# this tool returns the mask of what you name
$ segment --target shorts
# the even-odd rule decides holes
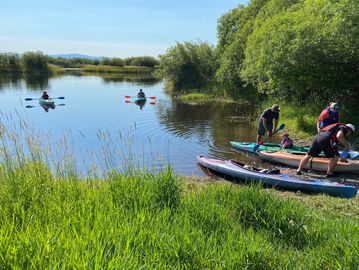
[[[266,129],[265,129],[262,121],[260,121],[258,127],[258,135],[263,136],[265,135],[266,131]],[[272,127],[273,129],[272,125],[269,125],[267,124],[268,129],[269,128],[271,134],[272,131]]]
[[[327,132],[319,132],[313,139],[311,147],[309,149],[307,154],[312,157],[318,157],[322,150],[327,158],[332,158],[339,155],[338,151],[336,147],[332,145],[331,138],[331,133]]]

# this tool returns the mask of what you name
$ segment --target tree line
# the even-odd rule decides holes
[[[312,98],[317,99],[324,97],[346,97],[359,96],[359,82],[358,78],[359,70],[359,0],[253,0],[247,5],[240,5],[222,16],[219,20],[217,29],[218,43],[216,47],[204,42],[189,42],[179,43],[168,49],[166,53],[160,56],[160,63],[156,72],[157,76],[170,82],[175,90],[181,90],[193,88],[205,89],[210,85],[214,85],[225,95],[237,96],[264,95],[274,95],[292,99],[304,100]]]
[[[48,56],[39,51],[35,52],[27,52],[21,55],[14,53],[4,53],[0,54],[0,73],[5,73],[48,74],[52,73],[49,67],[49,64],[57,65],[64,68],[75,67],[80,67],[84,65],[100,65],[117,66],[121,67],[126,66],[138,66],[153,67],[157,65],[158,61],[156,58],[149,56],[131,57],[123,59],[119,58],[102,58],[93,60],[84,58],[57,58]]]

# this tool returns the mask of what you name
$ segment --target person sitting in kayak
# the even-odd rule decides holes
[[[328,168],[327,170],[326,177],[333,177],[334,175],[333,171],[337,163],[339,158],[338,145],[340,143],[349,150],[352,150],[352,148],[345,139],[346,136],[350,136],[354,133],[355,129],[354,125],[350,124],[337,123],[324,127],[313,139],[312,144],[307,153],[302,159],[299,166],[297,170],[298,175],[302,174],[302,170],[310,159],[314,157],[318,157],[321,152],[323,151],[326,157],[331,159],[328,164]]]
[[[42,99],[46,100],[50,99],[50,98],[46,91],[44,91],[41,97]]]
[[[284,132],[280,135],[282,138],[282,142],[281,140],[280,146],[281,148],[285,148],[288,149],[293,148],[294,145],[292,140],[289,138],[289,134],[288,132]]]
[[[268,132],[269,137],[272,136],[273,128],[273,118],[274,120],[274,132],[276,132],[277,127],[279,118],[279,114],[280,110],[279,106],[275,103],[272,107],[264,110],[260,117],[257,135],[257,144],[262,144],[261,137],[265,135]]]
[[[317,131],[320,132],[323,128],[332,124],[338,123],[340,122],[340,118],[341,116],[339,112],[339,107],[338,103],[334,102],[331,102],[327,108],[322,111],[318,118],[317,123]]]
[[[140,89],[137,95],[138,98],[145,98],[145,94],[142,89]]]

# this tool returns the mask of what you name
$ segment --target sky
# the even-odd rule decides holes
[[[95,0],[10,0],[0,0],[0,52],[11,52],[22,53],[26,51],[41,51],[46,54],[58,54],[77,53],[95,56],[118,57],[140,56],[147,55],[156,57],[178,42],[189,41],[206,41],[212,44],[216,44],[217,20],[225,13],[241,4],[245,4],[249,0]]]

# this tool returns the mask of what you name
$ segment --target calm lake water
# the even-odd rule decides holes
[[[1,120],[3,124],[10,126],[21,118],[27,125],[26,129],[17,127],[19,133],[33,132],[42,145],[49,146],[51,154],[49,159],[56,163],[66,156],[74,160],[73,165],[78,172],[86,173],[92,170],[107,170],[113,168],[120,170],[130,166],[160,170],[170,163],[175,173],[181,175],[204,175],[196,161],[197,154],[218,158],[233,158],[254,164],[260,161],[255,156],[243,154],[232,149],[229,142],[233,140],[244,141],[255,141],[256,127],[250,124],[249,114],[253,116],[255,108],[236,104],[215,104],[197,105],[184,104],[166,94],[163,83],[149,78],[129,77],[110,77],[71,75],[64,75],[59,77],[45,78],[4,78],[0,80]],[[66,97],[62,100],[57,99],[55,108],[45,109],[39,105],[37,100],[25,101],[25,98],[38,98],[45,89],[51,97]],[[151,105],[150,99],[142,106],[124,98],[125,95],[135,96],[141,87],[148,96],[156,96]]]

